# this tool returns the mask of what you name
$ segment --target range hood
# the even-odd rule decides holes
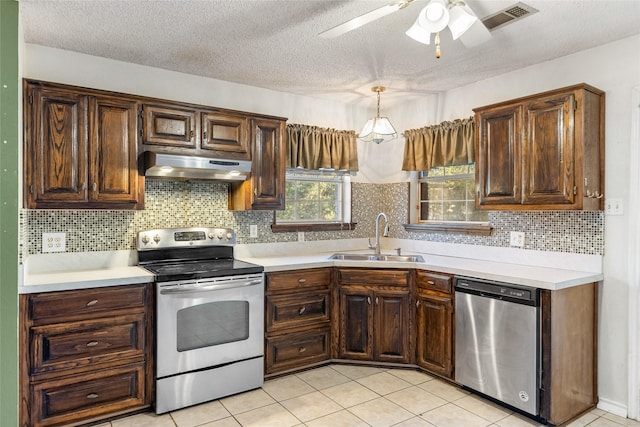
[[[241,181],[246,180],[251,170],[251,161],[247,160],[237,160],[213,158],[172,154],[158,153],[147,151],[144,154],[144,164],[145,176],[150,177],[169,178],[183,180],[193,179],[204,180],[233,181]]]

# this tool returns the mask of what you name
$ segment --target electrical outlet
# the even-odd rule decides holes
[[[305,237],[304,232],[298,232],[298,242],[303,242],[305,241]]]
[[[250,225],[250,238],[257,238],[258,236],[258,230],[257,225]]]
[[[66,233],[42,233],[42,253],[55,252],[66,252]]]
[[[524,247],[525,241],[525,233],[523,232],[519,232],[511,231],[510,234],[510,246],[516,247],[520,247],[520,248]]]
[[[605,200],[605,215],[623,215],[623,200],[619,198],[609,198]]]

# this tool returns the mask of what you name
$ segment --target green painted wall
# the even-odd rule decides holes
[[[18,102],[20,91],[18,75],[18,2],[11,0],[0,0],[0,7],[0,227],[0,426],[18,426],[18,370],[17,343],[18,295],[18,176],[19,151],[18,142]]]

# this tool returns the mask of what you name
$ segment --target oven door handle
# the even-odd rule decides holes
[[[255,279],[257,280],[242,281],[219,284],[221,283],[204,284],[182,285],[178,285],[168,288],[164,288],[160,290],[160,294],[173,294],[192,293],[208,291],[212,291],[258,285],[262,283],[262,279]]]

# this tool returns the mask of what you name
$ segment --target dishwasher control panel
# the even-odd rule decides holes
[[[456,291],[470,293],[485,297],[497,299],[503,299],[508,301],[517,302],[528,305],[538,305],[538,289],[519,285],[475,279],[463,277],[456,277],[455,282],[455,287]]]

